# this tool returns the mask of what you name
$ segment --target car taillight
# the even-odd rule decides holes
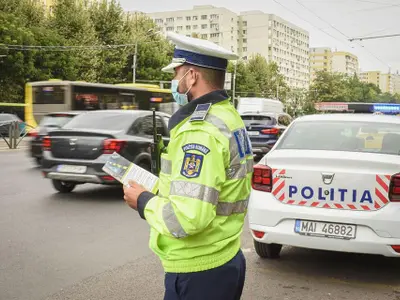
[[[42,147],[43,151],[50,151],[51,149],[51,140],[49,136],[45,136],[44,138],[43,136],[42,143]]]
[[[263,165],[255,165],[253,174],[252,179],[252,186],[254,190],[264,191],[267,192],[271,192],[272,190],[272,170],[270,167]]]
[[[106,139],[105,141],[104,139],[103,152],[105,154],[111,154],[115,152],[119,152],[122,150],[126,143],[127,142],[123,140],[111,139]]]
[[[27,135],[31,137],[37,137],[38,135],[38,131],[35,129],[31,129],[33,130],[29,131]]]
[[[392,202],[400,202],[400,173],[399,173],[392,176],[389,188],[389,200]]]
[[[261,133],[264,134],[268,134],[277,135],[279,133],[279,129],[277,128],[272,128],[268,129],[265,129],[261,130]]]

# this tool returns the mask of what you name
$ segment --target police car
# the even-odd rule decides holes
[[[325,250],[384,255],[391,257],[400,257],[400,118],[393,116],[349,114],[325,114],[300,117],[292,123],[267,155],[255,166],[252,181],[252,190],[248,211],[249,223],[257,254],[264,258],[278,258],[283,245]]]

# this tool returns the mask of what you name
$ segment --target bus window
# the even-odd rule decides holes
[[[65,87],[61,86],[39,86],[33,88],[33,104],[64,104]]]

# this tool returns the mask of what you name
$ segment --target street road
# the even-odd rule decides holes
[[[148,226],[136,213],[125,205],[120,189],[89,185],[80,187],[70,195],[59,195],[54,191],[49,181],[41,177],[40,170],[36,168],[25,150],[0,151],[0,300],[39,300],[87,300],[162,299],[163,289],[163,272],[158,260],[148,248]],[[302,300],[343,299],[384,300],[400,299],[400,259],[317,251],[287,247],[283,250],[281,259],[273,261],[261,260],[253,251],[251,238],[246,225],[243,235],[243,250],[247,259],[247,277],[243,299]]]

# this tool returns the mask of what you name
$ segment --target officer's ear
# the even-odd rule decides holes
[[[188,76],[189,74],[189,82],[188,86],[193,86],[198,82],[199,78],[199,74],[198,70],[195,69],[197,68],[190,68],[189,72]]]

